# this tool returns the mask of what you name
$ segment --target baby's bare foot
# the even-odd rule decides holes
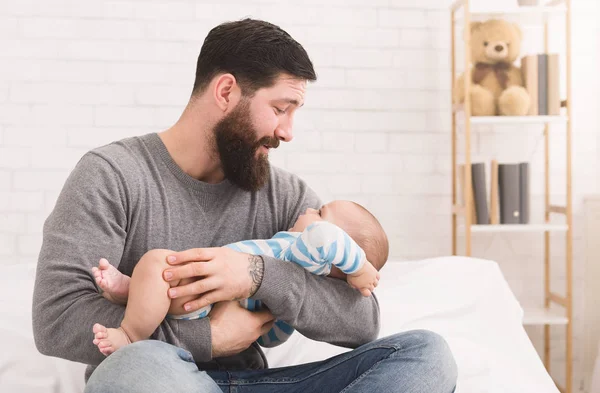
[[[99,262],[99,266],[91,268],[96,282],[103,291],[103,296],[114,303],[126,304],[129,290],[130,277],[123,274],[116,268],[109,263],[106,259],[102,258]]]
[[[101,353],[107,356],[111,354],[120,348],[131,343],[126,333],[120,328],[115,329],[111,328],[107,328],[100,324],[96,324],[93,326],[94,338],[93,343],[97,346]]]

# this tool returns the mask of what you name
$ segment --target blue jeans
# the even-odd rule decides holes
[[[370,392],[452,393],[455,389],[457,377],[457,367],[449,347],[441,336],[427,330],[415,330],[382,338],[326,360],[295,366],[260,370],[234,371],[199,371],[190,353],[182,349],[160,341],[152,340],[140,341],[122,348],[103,361],[90,377],[84,393],[108,392],[219,393],[252,393],[339,392],[347,393]]]

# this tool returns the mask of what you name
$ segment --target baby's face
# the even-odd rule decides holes
[[[291,232],[301,232],[305,230],[309,225],[317,221],[323,221],[323,218],[321,216],[321,210],[316,210],[311,208],[307,208],[304,214],[301,214],[298,218],[293,227],[288,230]]]
[[[356,210],[355,206],[346,201],[339,201],[335,200],[324,205],[318,210],[307,208],[304,214],[301,214],[294,225],[289,231],[296,232],[302,232],[311,224],[316,221],[327,221],[336,225],[341,226],[344,230],[344,220],[338,218],[355,214]]]

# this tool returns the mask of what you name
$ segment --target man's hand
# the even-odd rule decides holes
[[[200,297],[183,305],[186,311],[192,312],[205,306],[223,301],[238,300],[248,298],[255,294],[261,284],[264,272],[264,263],[262,257],[237,252],[231,249],[224,247],[220,248],[201,248],[187,250],[167,256],[167,262],[172,265],[183,265],[167,269],[163,272],[163,276],[166,281],[171,281],[194,277],[196,280],[186,285],[171,288],[168,293],[171,299],[191,295]]]
[[[216,303],[209,314],[212,340],[212,357],[222,357],[235,355],[246,349],[262,335],[267,333],[273,325],[274,321],[273,315],[267,310],[252,312],[245,309],[236,301]]]

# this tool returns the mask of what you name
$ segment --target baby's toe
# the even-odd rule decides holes
[[[95,338],[99,340],[106,339],[108,336],[106,332],[97,332],[99,333],[95,333]]]
[[[98,285],[104,290],[108,290],[109,288],[109,283],[107,279],[103,277],[101,277],[98,282]]]
[[[106,356],[107,356],[113,353],[114,352],[114,348],[109,343],[109,346],[103,347],[99,347],[100,352]]]

